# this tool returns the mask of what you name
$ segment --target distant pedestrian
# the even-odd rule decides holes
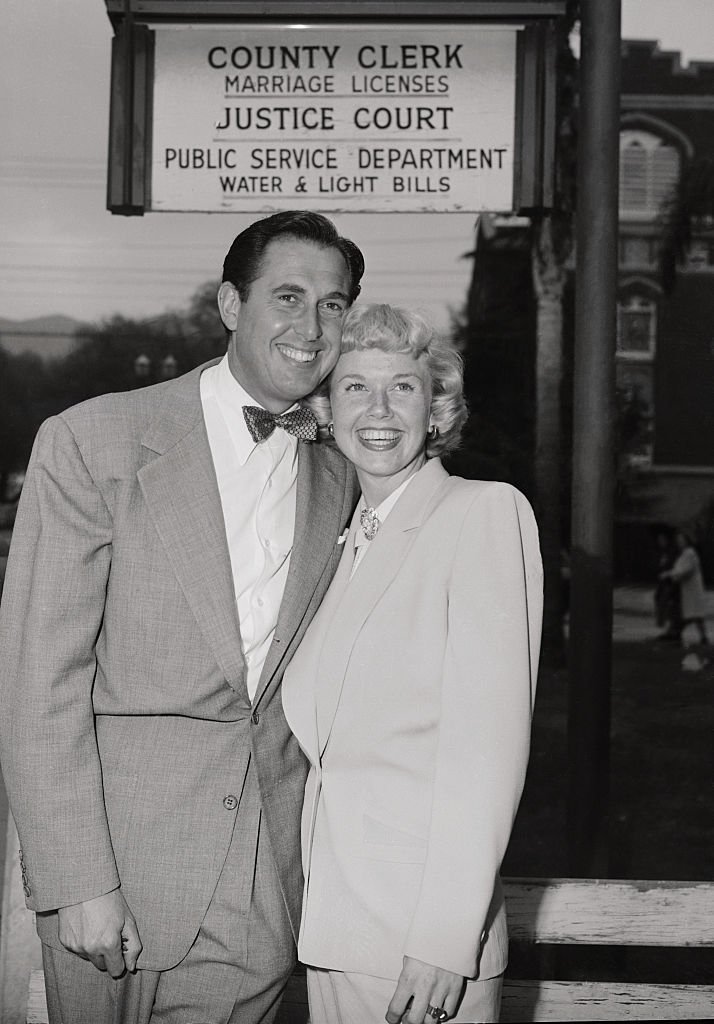
[[[702,644],[709,643],[705,627],[705,593],[699,557],[691,539],[684,531],[678,531],[675,535],[676,558],[671,568],[659,573],[660,578],[675,581],[679,585],[681,606],[680,639],[686,626],[690,624],[696,627]]]
[[[657,626],[663,631],[658,634],[658,639],[679,642],[681,629],[680,590],[678,582],[668,575],[676,560],[678,553],[670,531],[661,530],[656,535],[657,555],[657,581],[654,594],[655,620]]]

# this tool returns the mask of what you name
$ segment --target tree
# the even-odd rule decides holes
[[[663,204],[660,219],[661,238],[660,269],[663,290],[670,295],[676,286],[679,267],[685,262],[694,241],[702,237],[710,239],[714,236],[714,159],[704,156],[686,166],[678,181]],[[696,542],[702,557],[704,572],[709,584],[714,580],[714,500],[705,504],[696,520],[693,530]]]
[[[33,440],[40,423],[50,412],[46,399],[48,372],[41,358],[33,352],[13,355],[0,347],[0,497],[5,494],[8,474],[23,471],[28,462]]]
[[[473,277],[464,317],[455,324],[455,337],[466,352],[466,383],[472,414],[463,450],[455,467],[468,475],[484,463],[484,443],[495,457],[486,471],[514,482],[532,497],[539,525],[545,573],[545,598],[543,640],[543,660],[559,663],[564,659],[562,576],[564,549],[568,546],[564,511],[568,505],[569,462],[564,458],[562,397],[566,375],[563,346],[564,305],[572,247],[575,200],[577,62],[568,42],[579,13],[578,0],[568,0],[566,15],[555,22],[556,70],[556,174],[553,209],[545,211],[531,210],[528,230],[514,228],[494,229],[491,217],[482,216],[477,232]],[[529,361],[525,367],[518,360],[525,355]]]
[[[464,383],[470,414],[464,430],[462,447],[446,462],[450,471],[466,477],[508,480],[532,498],[533,492],[532,452],[533,410],[534,308],[527,231],[520,227],[500,232],[493,225],[492,219],[486,214],[479,219],[475,250],[468,254],[473,260],[473,271],[464,313],[452,319],[452,336],[465,357]]]
[[[218,283],[208,282],[194,293],[184,320],[184,328],[188,350],[197,364],[225,353],[227,346],[227,336],[218,311],[216,298],[218,289]]]
[[[82,340],[58,366],[52,382],[53,401],[59,409],[100,394],[128,390],[184,373],[212,357],[222,355],[226,349],[226,337],[216,305],[217,285],[208,282],[194,293],[187,310],[171,311],[152,318],[134,319],[116,316],[97,325],[87,324],[80,332]]]
[[[23,470],[27,464],[35,434],[44,419],[82,401],[104,393],[129,390],[183,373],[211,358],[225,354],[227,339],[216,305],[217,284],[209,282],[197,289],[186,310],[170,311],[153,318],[133,319],[118,315],[98,324],[85,324],[77,331],[77,344],[65,357],[47,362],[34,354],[13,355],[0,348],[0,495],[8,473]]]
[[[701,158],[687,165],[669,196],[664,200],[660,221],[662,241],[660,261],[662,283],[665,291],[670,294],[675,286],[678,266],[686,259],[696,236],[703,234],[714,235],[714,158]]]
[[[536,298],[535,413],[534,461],[536,505],[544,564],[545,590],[543,629],[543,650],[545,659],[559,664],[564,656],[563,625],[564,600],[562,580],[563,556],[567,534],[562,510],[569,504],[565,492],[570,473],[563,473],[564,461],[562,396],[564,373],[563,335],[565,290],[568,274],[567,265],[572,252],[575,204],[576,156],[577,63],[570,46],[570,36],[579,15],[579,2],[569,0],[565,16],[556,21],[557,83],[555,190],[553,210],[534,212],[531,218],[531,244],[533,283]]]

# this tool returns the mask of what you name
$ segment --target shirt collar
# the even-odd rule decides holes
[[[209,394],[216,400],[233,443],[240,464],[244,465],[256,446],[247,426],[243,412],[243,406],[248,405],[262,407],[243,387],[233,374],[226,354],[215,367],[215,373],[209,381]],[[283,431],[275,431],[280,434],[287,444],[297,443],[297,439]],[[297,403],[289,408],[297,408]]]

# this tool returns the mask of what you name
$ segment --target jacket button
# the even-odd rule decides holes
[[[31,895],[31,890],[28,884],[24,883],[23,886],[24,895],[29,898]]]
[[[257,725],[259,723],[260,717],[259,713],[256,711],[254,711],[251,716],[251,721],[252,719],[253,724]]]
[[[223,799],[223,806],[228,810],[233,810],[237,808],[238,802],[237,798],[234,795],[230,794]]]

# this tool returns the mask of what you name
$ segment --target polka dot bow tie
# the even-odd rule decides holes
[[[243,406],[243,412],[246,424],[254,441],[258,443],[264,440],[272,434],[276,426],[283,429],[304,441],[315,441],[318,433],[317,421],[313,413],[308,409],[301,407],[283,414],[274,414],[260,407],[250,406]]]

